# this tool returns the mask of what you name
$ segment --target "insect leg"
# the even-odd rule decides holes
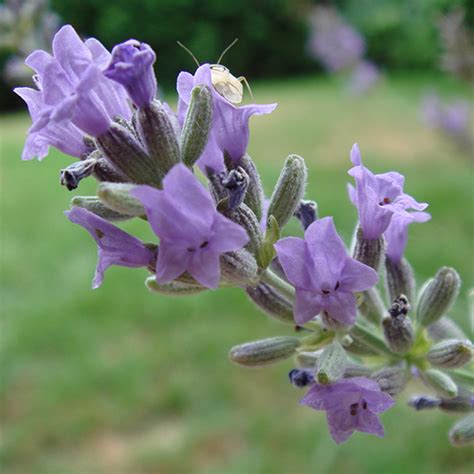
[[[251,97],[253,101],[254,99],[254,97],[251,89],[249,84],[247,80],[244,76],[241,76],[237,78],[238,81],[244,83],[249,92],[249,93]]]

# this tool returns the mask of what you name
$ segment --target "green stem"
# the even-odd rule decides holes
[[[448,374],[459,383],[466,384],[472,386],[474,386],[474,373],[467,370],[450,370],[452,371],[448,371]]]
[[[292,302],[294,302],[295,296],[295,291],[294,287],[282,279],[268,268],[263,271],[261,275],[261,281],[273,287],[278,290],[281,294],[287,298]]]
[[[361,342],[365,344],[370,348],[382,355],[391,357],[396,359],[397,355],[390,351],[386,345],[383,339],[379,338],[378,335],[374,334],[370,329],[363,325],[356,321],[349,334]]]

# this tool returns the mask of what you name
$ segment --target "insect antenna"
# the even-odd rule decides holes
[[[216,64],[220,64],[221,61],[224,56],[228,51],[229,50],[235,45],[238,40],[238,38],[235,38],[230,45],[225,48],[225,49],[221,54]]]
[[[187,52],[188,52],[190,56],[191,56],[196,63],[199,68],[200,66],[200,64],[196,57],[194,55],[189,48],[188,48],[183,44],[179,41],[177,41],[177,44],[181,47]]]

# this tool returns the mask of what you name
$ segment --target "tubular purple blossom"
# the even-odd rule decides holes
[[[157,88],[156,78],[153,69],[153,65],[156,59],[156,55],[149,45],[133,39],[115,46],[112,51],[112,55],[110,63],[104,73],[105,76],[115,81],[124,86],[133,102],[140,108],[142,108],[151,103],[155,97]]]
[[[326,217],[316,221],[309,226],[305,233],[304,239],[293,237],[284,238],[275,244],[276,252],[287,278],[296,287],[296,299],[294,313],[296,324],[303,325],[324,310],[328,313],[330,317],[345,325],[352,325],[356,318],[356,301],[354,293],[369,289],[377,283],[378,275],[373,269],[355,260],[348,255],[343,243],[336,231],[332,217]]]
[[[388,395],[382,392],[379,385],[374,381],[364,377],[355,377],[350,379],[342,379],[330,385],[321,385],[313,384],[300,403],[316,410],[326,411],[328,425],[332,438],[339,444],[347,440],[355,430],[383,437],[384,433],[383,426],[378,418],[379,414],[394,406],[394,400]]]
[[[84,133],[95,137],[106,131],[115,116],[119,116],[130,120],[131,112],[123,87],[103,76],[101,69],[110,55],[100,42],[93,39],[83,42],[71,26],[67,25],[58,31],[53,40],[53,56],[42,50],[34,51],[26,60],[26,64],[36,71],[35,82],[38,89],[20,88],[14,90],[27,102],[33,121],[23,155],[24,160],[37,156],[42,159],[47,153],[49,144],[69,154],[79,157],[86,151],[83,142]]]
[[[414,198],[403,192],[404,178],[400,173],[390,172],[376,175],[363,166],[358,144],[354,144],[351,150],[351,160],[354,165],[348,172],[356,181],[355,189],[349,185],[349,194],[352,201],[358,210],[359,218],[364,237],[368,239],[377,239],[383,234],[390,224],[392,217],[396,215],[408,218],[413,218],[407,209],[413,209],[417,211],[423,211],[429,205],[425,203],[418,203]]]
[[[73,207],[70,211],[66,211],[65,214],[71,222],[81,225],[89,232],[96,242],[98,246],[98,259],[95,276],[93,280],[93,288],[96,289],[102,284],[105,270],[112,265],[116,265],[128,267],[154,267],[156,259],[156,249],[155,251],[138,239],[83,208],[77,207]]]
[[[164,178],[162,191],[146,186],[138,186],[131,194],[142,202],[152,229],[160,239],[160,248],[157,265],[156,278],[158,283],[163,284],[168,283],[187,271],[202,285],[211,288],[217,288],[220,277],[219,255],[242,248],[248,241],[248,236],[243,228],[218,213],[210,195],[188,168],[182,164],[176,164]]]
[[[194,76],[187,72],[181,72],[178,77],[177,88],[179,94],[178,111],[178,118],[182,126],[186,111],[189,104],[192,88],[198,85],[206,85],[212,92],[213,105],[212,124],[207,145],[198,161],[198,165],[204,172],[206,167],[210,168],[216,173],[224,170],[224,152],[228,154],[232,161],[237,164],[245,153],[249,139],[249,118],[253,115],[269,114],[274,110],[277,104],[257,105],[253,104],[245,106],[236,107],[216,91],[211,79],[211,70],[209,64],[204,64],[197,69]]]

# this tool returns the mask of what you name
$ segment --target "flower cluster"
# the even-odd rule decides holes
[[[362,94],[370,90],[379,80],[379,71],[375,64],[365,59],[366,45],[363,37],[339,15],[335,9],[325,6],[317,6],[312,11],[310,18],[311,35],[308,46],[308,51],[328,72],[333,73],[345,72],[347,76],[347,86],[349,91],[356,95]]]
[[[221,92],[236,85],[230,72],[225,83],[216,88],[215,66],[204,63],[194,73],[182,72],[177,79],[178,101],[177,113],[156,98],[157,84],[153,68],[156,55],[149,46],[132,39],[114,47],[111,54],[95,38],[83,42],[70,26],[65,26],[54,36],[53,55],[37,50],[26,61],[36,72],[36,89],[20,88],[15,91],[26,101],[33,121],[27,137],[23,159],[44,158],[50,145],[80,160],[61,170],[61,184],[75,190],[84,178],[93,177],[99,182],[96,196],[75,196],[66,214],[69,220],[85,228],[98,245],[98,259],[93,288],[99,287],[109,266],[144,267],[150,274],[145,283],[149,291],[176,296],[190,295],[224,286],[240,287],[264,313],[305,335],[286,335],[242,344],[230,349],[230,359],[247,367],[268,365],[294,356],[296,367],[290,373],[290,380],[296,387],[309,387],[300,403],[326,412],[331,435],[337,443],[345,441],[355,430],[380,436],[384,435],[379,415],[394,405],[393,397],[403,390],[411,377],[419,377],[440,398],[419,397],[411,403],[417,409],[437,407],[454,411],[472,411],[471,373],[460,368],[471,362],[473,345],[446,315],[459,292],[460,280],[453,268],[443,268],[416,294],[412,269],[404,256],[409,223],[429,220],[425,205],[404,192],[404,176],[394,172],[375,174],[363,165],[357,144],[352,148],[349,174],[355,181],[348,194],[360,215],[350,252],[339,235],[332,217],[319,217],[317,203],[305,199],[307,171],[303,157],[289,155],[270,198],[266,201],[258,170],[247,152],[250,116],[271,113],[276,104],[236,106]],[[112,224],[136,218],[146,220],[156,237],[156,242],[145,242]],[[464,419],[454,426],[449,438],[457,445],[472,440],[472,419]],[[294,216],[300,221],[305,236],[281,238],[280,231]],[[383,300],[377,285],[384,276],[387,300]]]

